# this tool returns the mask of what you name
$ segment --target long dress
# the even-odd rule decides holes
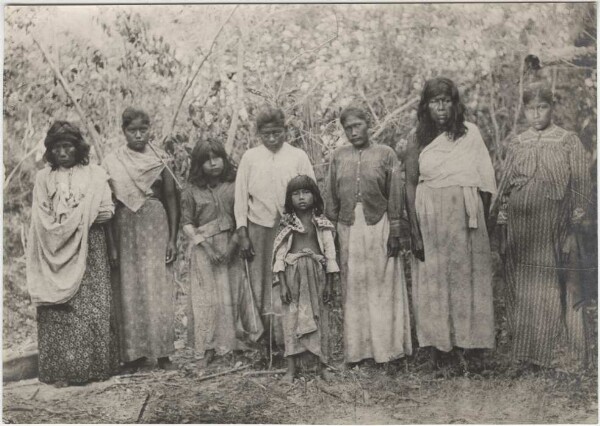
[[[419,157],[419,182],[416,192],[415,208],[424,246],[425,262],[413,258],[412,267],[412,287],[413,305],[419,346],[433,346],[442,351],[449,351],[454,347],[468,348],[493,348],[495,343],[492,283],[492,260],[483,207],[478,191],[496,193],[494,173],[488,153],[477,127],[470,123],[465,123],[468,133],[453,142],[443,133],[424,148]]]
[[[529,129],[514,140],[509,149],[505,181],[506,188],[502,195],[505,201],[499,221],[507,220],[507,239],[505,267],[508,318],[512,341],[512,354],[514,358],[529,361],[542,366],[550,366],[556,359],[558,350],[562,345],[581,361],[585,355],[585,338],[583,318],[583,310],[574,310],[573,305],[582,300],[576,284],[565,272],[566,263],[560,261],[560,253],[570,228],[583,217],[587,209],[590,184],[585,151],[576,135],[555,125],[550,125],[547,129],[540,131]]]
[[[352,146],[342,146],[334,152],[329,171],[327,215],[330,220],[336,222],[340,246],[340,262],[344,319],[344,359],[351,364],[371,357],[378,363],[388,362],[412,353],[408,299],[403,266],[399,257],[387,257],[387,243],[389,234],[400,237],[401,193],[400,167],[395,153],[390,147],[379,145],[371,145],[363,149],[357,149]]]
[[[260,335],[260,331],[251,337],[238,327],[238,303],[240,299],[241,286],[249,284],[245,279],[241,260],[236,252],[228,263],[212,264],[205,250],[199,243],[206,241],[211,244],[214,250],[220,254],[225,253],[234,235],[235,225],[233,217],[234,183],[225,182],[218,184],[215,188],[207,187],[202,188],[192,185],[182,193],[182,226],[193,225],[196,238],[192,243],[190,265],[190,290],[192,306],[194,347],[198,356],[203,357],[206,350],[214,350],[217,355],[223,355],[231,351],[247,349],[244,338],[257,339]],[[255,311],[256,326],[262,326],[257,306],[251,306]]]
[[[96,223],[108,220],[113,214],[113,207],[106,173],[97,166],[75,166],[74,171],[68,182],[60,177],[61,171],[42,170],[37,177],[34,199],[33,217],[28,249],[28,280],[36,280],[29,285],[33,300],[37,305],[39,381],[50,383],[62,381],[72,384],[83,384],[89,381],[106,379],[115,372],[118,364],[116,325],[111,320],[111,306],[112,300],[109,263],[103,226]],[[79,266],[74,259],[78,258],[80,250],[85,250]],[[88,180],[86,170],[93,170],[92,178]],[[69,283],[81,271],[82,277]],[[96,205],[89,199],[98,198]],[[74,227],[69,231],[71,219]]]
[[[169,237],[169,229],[166,211],[160,199],[162,186],[161,173],[164,167],[163,163],[151,152],[140,153],[123,147],[107,156],[103,164],[110,174],[110,184],[117,201],[115,220],[119,260],[118,313],[121,360],[127,362],[133,361],[143,357],[159,358],[169,356],[174,350],[174,308],[175,290],[172,267],[165,264],[165,255]]]

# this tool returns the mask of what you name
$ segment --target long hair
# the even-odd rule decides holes
[[[446,95],[450,97],[452,102],[451,112],[446,130],[452,140],[456,140],[465,134],[467,129],[464,123],[464,116],[465,108],[460,99],[458,89],[452,80],[443,77],[439,77],[427,81],[424,86],[419,104],[417,113],[418,123],[416,132],[417,142],[421,148],[426,146],[434,140],[438,136],[439,132],[429,112],[429,103],[432,98],[441,95]]]
[[[191,163],[190,172],[188,180],[193,184],[201,188],[207,187],[207,180],[202,167],[206,161],[210,160],[210,154],[219,157],[223,160],[224,167],[220,179],[223,182],[234,182],[236,174],[236,166],[228,156],[222,143],[214,139],[210,138],[206,140],[197,142],[192,151],[191,156]]]
[[[284,213],[290,214],[295,211],[292,200],[292,193],[297,190],[302,189],[309,190],[313,196],[313,207],[315,215],[319,216],[323,214],[324,206],[324,202],[316,182],[310,177],[306,175],[297,175],[289,181],[286,190],[286,195],[284,207]]]
[[[55,144],[60,141],[68,141],[72,143],[76,150],[75,156],[76,164],[85,165],[89,164],[89,156],[90,146],[86,144],[79,128],[70,122],[57,120],[51,126],[47,133],[44,143],[46,149],[43,158],[50,166],[52,170],[56,170],[59,166],[58,162],[52,150]]]

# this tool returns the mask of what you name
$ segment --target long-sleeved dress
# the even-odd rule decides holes
[[[401,187],[400,167],[395,153],[391,148],[381,145],[371,145],[363,149],[357,149],[352,146],[344,146],[337,149],[333,154],[329,171],[326,212],[327,218],[336,223],[340,244],[340,260],[344,317],[344,353],[346,362],[357,362],[363,359],[373,358],[378,363],[386,362],[411,354],[412,350],[407,292],[403,266],[399,257],[388,258],[387,253],[388,235],[400,237]]]
[[[235,223],[233,215],[234,197],[234,183],[224,182],[213,188],[208,186],[201,188],[192,184],[182,193],[182,223],[184,227],[191,225],[195,234],[190,252],[191,261],[190,268],[190,290],[192,305],[194,346],[198,356],[202,357],[206,350],[215,350],[216,355],[222,355],[233,350],[242,350],[247,348],[244,337],[255,340],[259,337],[262,331],[262,324],[256,305],[246,307],[255,311],[254,318],[256,326],[254,330],[244,329],[239,309],[247,306],[240,306],[242,291],[250,292],[249,283],[245,279],[241,260],[236,252],[229,262],[213,265],[201,243],[208,242],[218,254],[225,254],[234,235]]]
[[[28,287],[33,301],[37,306],[39,365],[39,380],[48,383],[63,381],[72,384],[82,384],[92,380],[104,380],[115,372],[118,365],[116,333],[111,317],[112,300],[109,263],[104,230],[100,224],[111,218],[114,212],[107,174],[97,165],[82,166],[78,165],[68,169],[42,169],[36,177],[31,228],[28,247],[27,266]]]
[[[502,205],[498,222],[507,224],[507,240],[505,266],[508,317],[512,338],[512,353],[515,358],[529,361],[542,366],[549,366],[555,358],[561,343],[566,343],[581,361],[585,351],[584,337],[583,310],[574,310],[573,306],[580,301],[577,279],[573,280],[566,268],[573,267],[562,260],[561,254],[566,238],[585,214],[589,203],[590,183],[586,154],[581,143],[575,134],[553,124],[541,131],[530,129],[518,136],[510,145],[501,191]]]

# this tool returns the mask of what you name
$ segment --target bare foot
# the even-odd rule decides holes
[[[162,358],[158,358],[158,367],[166,371],[173,371],[178,369],[177,365],[171,362],[171,360],[167,357],[160,357]]]
[[[293,383],[294,379],[294,375],[293,373],[288,371],[282,378],[281,380],[287,383]]]
[[[53,386],[57,388],[62,388],[70,386],[68,385],[70,384],[66,381],[55,381],[57,382],[53,383]]]
[[[328,382],[332,380],[333,378],[332,374],[325,368],[322,368],[319,373],[320,376],[323,381]]]

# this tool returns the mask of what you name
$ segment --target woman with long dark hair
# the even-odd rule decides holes
[[[50,128],[44,141],[46,149],[44,158],[49,165],[37,173],[33,194],[32,218],[27,250],[27,282],[32,301],[37,307],[39,366],[39,381],[58,385],[83,384],[89,381],[107,379],[115,370],[118,360],[115,348],[115,330],[111,328],[111,306],[112,300],[109,263],[105,233],[102,225],[113,216],[114,208],[106,172],[98,165],[89,165],[89,148],[77,127],[67,121],[56,121]]]
[[[455,347],[469,349],[494,347],[494,324],[492,286],[492,260],[486,225],[491,196],[496,190],[494,172],[490,158],[477,126],[464,120],[464,110],[456,85],[448,78],[436,78],[426,82],[418,108],[418,126],[410,135],[407,148],[406,173],[406,194],[411,232],[412,248],[415,258],[412,269],[412,294],[419,347],[432,346],[436,355],[438,350],[449,352]],[[459,350],[460,359],[464,360]]]

